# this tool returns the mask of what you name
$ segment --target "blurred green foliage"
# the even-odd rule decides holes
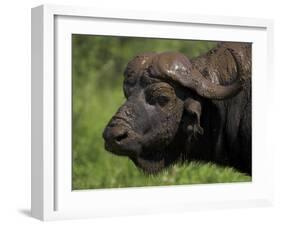
[[[124,101],[125,100],[122,88],[123,76],[123,72],[129,60],[139,53],[148,52],[178,51],[191,58],[200,55],[216,45],[216,42],[140,38],[99,36],[81,35],[72,35],[72,53],[73,105],[72,128],[73,137],[72,141],[73,155],[72,183],[73,189],[84,189],[159,185],[206,183],[250,181],[251,178],[238,172],[233,169],[220,167],[212,164],[190,162],[183,165],[175,165],[157,175],[146,175],[135,167],[133,163],[127,158],[113,155],[104,150],[104,142],[102,136],[102,132],[109,120]]]

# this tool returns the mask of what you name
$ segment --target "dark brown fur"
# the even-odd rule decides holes
[[[107,150],[119,155],[128,156],[139,167],[149,173],[155,173],[177,161],[196,160],[210,161],[234,167],[251,175],[251,45],[239,43],[222,43],[206,54],[190,61],[180,53],[147,53],[137,56],[129,62],[125,72],[124,91],[127,100],[120,108],[110,121],[104,131],[105,146]]]

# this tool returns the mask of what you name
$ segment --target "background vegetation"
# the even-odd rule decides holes
[[[175,165],[156,176],[148,176],[139,171],[129,159],[113,155],[104,150],[104,142],[102,138],[102,133],[107,123],[125,99],[122,90],[123,72],[129,60],[139,53],[144,52],[179,51],[191,58],[197,56],[207,51],[217,43],[212,42],[202,41],[173,40],[138,38],[114,37],[79,35],[73,35],[72,40],[73,114],[72,125],[73,123],[73,145],[73,168],[72,181],[73,189],[84,189],[159,185],[183,184],[206,183],[250,181],[251,178],[238,172],[231,168],[223,168],[212,164],[192,162],[181,165]]]

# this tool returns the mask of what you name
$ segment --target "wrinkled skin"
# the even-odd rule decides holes
[[[248,47],[241,46],[237,44],[227,43],[218,46],[207,54],[191,61],[179,53],[148,53],[135,57],[126,67],[123,88],[127,101],[123,104],[112,118],[106,127],[103,134],[106,150],[118,155],[129,157],[139,168],[148,173],[156,173],[175,162],[194,159],[214,162],[235,167],[243,172],[251,174],[251,87],[250,80],[251,58]],[[224,60],[223,65],[221,62],[220,58]]]
[[[104,133],[104,137],[106,141],[106,149],[116,154],[128,156],[134,161],[136,165],[148,172],[156,172],[171,163],[174,158],[162,148],[168,146],[174,138],[178,130],[182,115],[183,109],[183,101],[177,97],[175,90],[172,86],[158,79],[150,78],[147,74],[143,73],[143,67],[138,72],[125,72],[124,88],[124,92],[127,99],[126,103],[118,110],[109,123]]]

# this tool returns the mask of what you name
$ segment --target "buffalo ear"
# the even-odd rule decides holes
[[[189,139],[196,138],[197,138],[198,134],[201,135],[203,135],[204,131],[200,124],[201,112],[202,108],[201,107],[201,103],[198,101],[192,98],[187,98],[184,102],[184,108],[187,113],[187,123],[185,128],[184,128],[189,138]]]

